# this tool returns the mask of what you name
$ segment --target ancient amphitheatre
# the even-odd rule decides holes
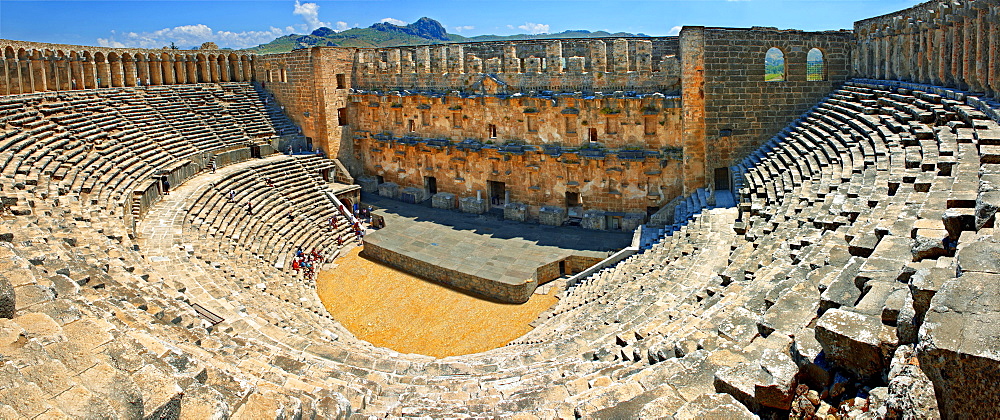
[[[0,39],[0,418],[100,417],[121,418],[1000,418],[1000,326],[1000,225],[1000,2],[993,0],[934,1],[828,32],[687,26],[675,37],[539,40],[448,44],[372,49],[317,47],[273,55],[238,51],[114,49]],[[298,247],[335,255],[349,253],[353,204],[368,200],[422,203],[412,229],[493,237],[478,250],[408,237],[405,243],[371,232],[363,254],[451,287],[512,305],[553,287],[559,299],[532,322],[532,330],[496,349],[440,358],[396,351],[361,340],[328,313],[312,281],[291,267]],[[614,234],[633,238],[609,257],[545,241],[552,236]],[[500,232],[505,225],[539,233],[534,245]],[[783,63],[764,62],[772,47],[779,50]]]

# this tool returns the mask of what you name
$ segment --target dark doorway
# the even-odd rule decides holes
[[[492,207],[500,207],[504,205],[506,191],[505,190],[505,185],[503,182],[493,181],[488,181],[488,193]]]
[[[567,274],[566,267],[566,262],[567,261],[563,260],[559,262],[559,266],[560,274],[561,276],[565,276]]]
[[[565,207],[570,208],[577,207],[581,205],[580,200],[580,194],[577,192],[568,192],[567,190],[565,198]]]
[[[424,176],[424,183],[425,191],[426,189],[431,196],[437,193],[436,177]]]
[[[384,179],[385,178],[381,175],[376,175],[377,186],[385,182]]]
[[[492,124],[488,124],[488,134],[489,138],[497,138],[497,129],[496,125]]]
[[[415,130],[415,124],[414,120],[408,120],[408,131],[410,132],[414,132]]]
[[[598,140],[598,132],[597,128],[589,128],[588,133],[589,133],[589,137],[588,137],[590,142],[597,142]]]
[[[715,190],[719,191],[724,190],[730,190],[730,184],[729,167],[723,167],[721,168],[716,168],[714,172],[715,184]]]

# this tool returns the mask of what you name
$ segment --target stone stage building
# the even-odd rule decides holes
[[[996,0],[933,0],[890,14],[856,22],[853,30],[818,32],[685,26],[677,37],[515,41],[372,49],[312,48],[282,54],[114,49],[0,40],[0,418],[677,418],[998,418],[1000,262],[1000,41],[1000,3]],[[505,218],[555,224],[574,217],[591,229],[626,230],[642,223],[634,245],[573,276],[530,332],[498,349],[440,359],[378,347],[358,339],[325,311],[312,282],[289,264],[300,247],[335,256],[354,216],[340,208],[357,201],[360,188],[408,201],[430,198],[437,207],[480,213],[502,205]]]

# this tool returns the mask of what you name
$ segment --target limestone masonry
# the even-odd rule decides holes
[[[118,49],[0,40],[0,418],[582,418],[1000,418],[1000,288],[1000,50],[1000,0],[932,0],[891,14],[858,21],[852,30],[813,32],[786,29],[684,26],[678,36],[463,43],[371,49],[318,47],[265,56],[242,51]],[[297,248],[317,249],[332,258],[342,251],[361,192],[450,211],[483,214],[509,224],[579,225],[581,229],[633,232],[633,244],[586,268],[599,257],[547,259],[544,266],[505,270],[529,273],[506,288],[485,281],[498,273],[461,274],[447,264],[415,259],[386,237],[365,251],[460,287],[521,302],[538,284],[565,274],[556,304],[533,323],[534,329],[500,349],[439,359],[374,346],[356,338],[326,312],[311,281],[290,266]]]

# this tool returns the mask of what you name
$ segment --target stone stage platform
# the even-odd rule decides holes
[[[584,230],[578,227],[556,227],[499,220],[495,217],[472,215],[405,203],[364,193],[362,202],[379,208],[374,213],[385,217],[385,227],[366,235],[362,256],[454,288],[501,302],[520,303],[526,302],[537,286],[562,276],[577,273],[602,260],[612,252],[630,245],[633,235],[629,232],[608,232]]]

